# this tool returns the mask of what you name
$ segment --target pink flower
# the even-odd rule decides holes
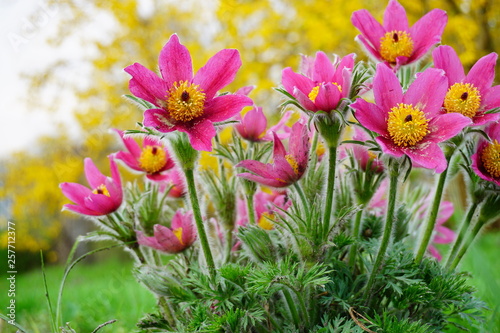
[[[124,136],[123,131],[115,130],[119,135],[128,151],[121,151],[116,154],[116,158],[122,161],[130,168],[137,171],[145,172],[150,180],[158,180],[163,177],[162,172],[170,169],[175,165],[166,147],[159,141],[148,136],[143,139],[142,148],[139,145],[133,138]]]
[[[500,118],[500,114],[485,114],[485,112],[494,108],[500,107],[500,85],[495,86],[491,86],[495,77],[495,66],[498,57],[496,53],[491,53],[479,59],[466,76],[463,67],[457,54],[453,48],[447,45],[443,45],[436,48],[433,52],[434,67],[442,69],[446,72],[449,88],[444,101],[444,109],[448,112],[457,112],[472,119],[474,126],[481,125],[491,121],[495,121]]]
[[[274,161],[272,164],[265,164],[261,162],[253,160],[244,160],[237,164],[236,167],[243,167],[254,173],[242,173],[237,175],[241,177],[264,185],[278,188],[288,186],[298,181],[304,173],[308,163],[309,141],[307,126],[300,122],[293,124],[289,144],[290,153],[287,153],[283,144],[274,132],[274,151],[273,155]]]
[[[164,175],[164,177],[158,182],[160,185],[160,190],[164,192],[167,188],[171,188],[167,196],[174,198],[178,198],[182,197],[186,193],[185,184],[182,174],[177,168],[174,168]]]
[[[146,237],[141,231],[136,231],[138,243],[141,245],[150,247],[168,253],[178,253],[185,250],[193,244],[196,238],[195,229],[193,223],[193,217],[191,212],[183,214],[180,210],[177,211],[172,220],[171,229],[162,225],[156,224],[154,227],[154,237]]]
[[[346,144],[344,148],[352,150],[353,157],[358,161],[360,168],[364,171],[368,170],[368,164],[371,170],[376,173],[380,173],[384,171],[384,167],[382,161],[378,159],[377,155],[372,152],[368,150],[368,148],[359,144]],[[356,127],[354,137],[353,135],[352,140],[364,142],[370,139],[368,135],[363,131]],[[344,158],[346,154],[344,151],[341,151],[340,157]]]
[[[276,214],[281,214],[280,209],[286,210],[290,207],[292,203],[284,192],[278,192],[274,191],[270,194],[259,190],[254,197],[254,206],[257,225],[266,230],[271,230],[275,227],[272,222],[275,218]],[[239,200],[237,206],[239,218],[237,222],[238,226],[246,226],[248,223],[248,214],[246,205],[244,200]]]
[[[500,123],[495,122],[486,127],[485,131],[491,139],[490,143],[482,137],[479,141],[478,146],[475,154],[472,155],[472,168],[479,177],[500,186]]]
[[[279,139],[284,139],[289,136],[290,128],[285,125],[286,121],[290,118],[292,112],[286,112],[277,124],[266,131],[267,125],[267,119],[263,112],[261,107],[255,107],[247,112],[243,118],[239,114],[234,117],[235,119],[241,122],[234,127],[243,138],[249,141],[256,142],[267,141],[271,141],[273,137],[270,133],[273,132],[277,132],[283,130],[283,133],[277,134]]]
[[[375,104],[359,99],[351,105],[355,110],[355,115],[358,121],[368,129],[380,134],[376,139],[384,153],[397,157],[407,155],[416,165],[430,169],[435,169],[438,174],[446,169],[447,165],[446,159],[438,143],[453,137],[460,132],[463,128],[471,123],[470,119],[458,113],[441,114],[440,110],[445,96],[447,87],[446,78],[442,70],[430,68],[419,75],[404,94],[399,81],[391,69],[379,62],[374,79],[374,90]]]
[[[452,203],[447,201],[443,201],[440,206],[440,208],[434,229],[434,234],[431,243],[427,249],[433,257],[435,257],[439,262],[443,258],[437,249],[433,244],[448,244],[453,242],[456,236],[452,230],[448,228],[443,225],[448,221],[453,214],[454,208]]]
[[[84,163],[84,169],[87,180],[91,188],[89,188],[77,183],[61,183],[60,187],[64,195],[76,204],[65,204],[63,207],[74,212],[86,215],[95,216],[100,216],[109,214],[117,210],[121,205],[123,197],[120,175],[113,155],[109,156],[111,173],[112,177],[107,177],[100,172],[90,158],[85,158]]]
[[[445,11],[438,9],[434,9],[421,18],[410,28],[405,10],[397,1],[391,0],[388,5],[385,11],[382,26],[366,9],[355,11],[351,19],[353,25],[362,33],[356,38],[376,60],[385,62],[388,65],[397,67],[414,62],[424,56],[430,49],[434,45],[440,42],[442,33],[447,22],[447,16]]]
[[[314,62],[307,57],[303,58],[301,67],[304,72],[301,74],[296,73],[289,67],[284,69],[282,73],[282,83],[286,91],[295,97],[300,104],[307,110],[314,112],[320,111],[330,112],[338,107],[340,100],[349,96],[351,85],[351,76],[354,65],[354,54],[350,54],[339,60],[338,57],[332,65],[325,52],[317,52]]]
[[[217,134],[213,123],[226,120],[234,116],[244,107],[252,104],[252,100],[241,94],[231,94],[215,96],[218,91],[233,81],[237,71],[241,65],[239,53],[236,49],[223,49],[215,55],[193,76],[192,63],[190,54],[186,47],[180,44],[178,37],[174,33],[159,55],[159,65],[161,78],[137,62],[124,70],[132,76],[129,85],[130,90],[134,95],[155,105],[157,108],[146,110],[144,114],[144,125],[155,129],[163,133],[177,131],[186,132],[194,149],[198,150],[211,151],[212,147],[211,139]]]

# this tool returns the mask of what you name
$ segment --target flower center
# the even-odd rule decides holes
[[[397,57],[401,56],[410,57],[413,52],[414,44],[412,39],[410,35],[405,31],[390,31],[385,34],[381,39],[380,44],[380,53],[383,59],[391,63],[395,63]]]
[[[469,83],[456,83],[450,87],[445,97],[444,104],[445,109],[449,112],[454,112],[459,113],[470,118],[474,117],[480,106],[481,102],[481,98],[480,94],[478,90],[473,84]]]
[[[316,99],[319,92],[320,86],[324,84],[322,83],[319,84],[312,88],[311,92],[308,94],[308,98],[313,102],[315,102]],[[335,82],[332,82],[332,84],[336,85],[341,93],[342,93],[342,86]]]
[[[293,156],[289,154],[285,155],[285,158],[290,165],[293,169],[296,175],[300,174],[299,173],[299,167],[297,162]]]
[[[486,170],[492,177],[496,178],[500,178],[500,144],[497,140],[493,140],[493,142],[489,144],[484,148],[482,153],[481,158],[483,165]]]
[[[186,81],[174,82],[173,88],[170,89],[167,101],[167,107],[171,117],[176,121],[183,122],[187,122],[201,116],[204,111],[205,95],[199,87],[199,85],[194,85]]]
[[[182,235],[183,229],[182,227],[180,228],[174,229],[172,230],[174,235],[176,236],[181,244],[184,245],[184,244],[182,240]]]
[[[400,103],[395,107],[391,108],[391,112],[389,112],[388,125],[388,131],[391,138],[395,144],[401,147],[414,146],[419,142],[429,133],[428,126],[428,121],[422,111],[410,105]]]
[[[95,194],[100,194],[105,195],[109,197],[110,197],[110,193],[109,192],[104,184],[102,184],[96,188],[91,192]]]
[[[148,145],[148,146],[143,147],[141,154],[139,158],[139,166],[149,174],[153,174],[159,171],[164,167],[167,162],[167,158],[165,150],[160,146],[152,146]]]
[[[271,230],[274,228],[274,224],[270,221],[272,220],[276,217],[275,216],[273,212],[265,212],[263,213],[262,213],[257,224],[263,229],[267,230]]]

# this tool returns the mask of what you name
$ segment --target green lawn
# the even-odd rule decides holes
[[[104,328],[99,332],[127,333],[134,332],[136,322],[146,313],[155,311],[155,300],[151,293],[137,283],[131,273],[132,263],[122,255],[117,255],[120,250],[113,250],[110,256],[91,264],[82,262],[70,273],[64,293],[63,302],[63,320],[70,323],[77,332],[91,332],[100,324],[112,319],[117,319],[116,323]],[[492,310],[489,314],[481,332],[486,333],[499,333],[500,321],[500,267],[497,263],[498,249],[500,249],[500,232],[485,234],[466,255],[462,269],[472,273],[471,284],[478,288],[478,296],[484,300]],[[16,282],[17,294],[16,301],[18,322],[31,332],[50,333],[49,316],[43,286],[41,271],[37,270],[24,274],[18,274]],[[46,272],[51,299],[55,300],[64,267],[47,267]],[[2,290],[0,297],[0,313],[5,313],[5,304],[7,304],[7,293]],[[5,323],[0,324],[0,332],[15,332],[14,328],[5,328]],[[5,276],[1,276],[3,284]]]

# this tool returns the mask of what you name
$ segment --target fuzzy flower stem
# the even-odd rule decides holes
[[[197,195],[194,178],[194,174],[193,169],[187,167],[184,171],[185,173],[191,206],[193,213],[196,225],[198,236],[200,240],[203,252],[208,268],[211,277],[214,281],[216,273],[215,266],[212,254],[204,227],[202,219],[201,212]]]
[[[390,239],[392,233],[397,190],[398,181],[399,165],[394,159],[389,171],[390,173],[388,198],[386,216],[383,235],[377,255],[364,292],[364,298],[367,298],[370,293],[374,283],[377,274],[382,264]]]
[[[354,244],[351,245],[349,256],[349,266],[351,266],[354,272],[355,268],[357,251],[357,242],[359,241],[361,222],[363,213],[363,209],[360,209],[356,214],[354,222],[353,230],[353,234],[352,235],[355,240]]]
[[[316,165],[318,158],[316,151],[318,145],[318,141],[319,135],[317,131],[315,131],[313,135],[313,137],[309,155],[311,158],[310,162],[309,162],[313,170],[316,166]]]
[[[225,261],[226,263],[231,261],[231,254],[233,243],[233,230],[229,229],[226,230],[225,238],[226,242],[225,247]]]
[[[283,294],[288,305],[290,310],[290,312],[294,321],[297,326],[300,326],[300,320],[297,308],[296,307],[296,302],[294,301],[292,296],[290,292],[286,287],[283,291]]]
[[[455,257],[451,263],[448,268],[450,272],[451,271],[455,269],[470,246],[477,235],[481,229],[487,222],[487,220],[480,218],[479,218],[473,226],[472,230],[470,232],[467,236]]]
[[[448,168],[447,168],[440,174],[437,186],[430,212],[426,221],[425,229],[422,237],[420,241],[416,255],[415,261],[418,265],[421,262],[429,244],[435,225],[440,206],[445,183],[446,183]],[[453,153],[449,153],[446,157],[448,164]]]
[[[297,182],[292,185],[298,194],[302,202],[306,215],[307,216],[309,216],[309,206],[308,201],[303,190],[301,186],[300,186]]]
[[[335,185],[336,162],[337,156],[337,145],[328,147],[328,166],[327,187],[327,191],[325,205],[323,220],[323,231],[326,236],[329,233],[331,216],[333,204]]]
[[[451,264],[457,255],[457,253],[470,225],[472,219],[479,205],[479,201],[474,201],[470,206],[466,215],[461,224],[459,233],[454,243],[452,248],[449,253],[444,265],[448,270]]]
[[[248,216],[249,224],[251,225],[255,225],[256,223],[255,211],[254,206],[254,202],[253,198],[254,194],[252,192],[251,194],[247,194],[245,197],[245,201],[246,201]]]

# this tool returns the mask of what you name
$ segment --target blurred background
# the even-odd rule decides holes
[[[300,54],[313,55],[319,50],[344,56],[355,51],[358,60],[367,60],[354,38],[359,32],[351,25],[350,18],[353,11],[366,8],[380,21],[388,1],[356,0],[347,1],[291,0],[186,0],[182,1],[140,0],[100,1],[0,0],[0,205],[0,261],[3,268],[7,241],[7,221],[16,222],[16,259],[20,275],[40,267],[40,249],[48,264],[64,263],[75,238],[93,228],[92,222],[68,212],[61,212],[62,205],[69,202],[61,193],[58,186],[62,181],[84,183],[83,159],[90,156],[104,173],[109,173],[107,155],[121,149],[115,136],[109,132],[110,128],[133,129],[142,118],[142,113],[121,96],[128,93],[128,76],[122,69],[137,61],[151,69],[156,69],[159,52],[172,33],[176,33],[191,52],[195,70],[202,66],[211,55],[223,48],[236,48],[240,51],[243,64],[233,84],[226,89],[233,91],[244,85],[258,86],[251,96],[269,114],[278,113],[279,95],[270,88],[280,85],[281,70],[288,66],[298,70]],[[401,0],[411,24],[434,7],[447,10],[449,20],[441,42],[456,48],[467,70],[477,59],[500,48],[499,20],[500,2],[496,0]],[[112,267],[113,263],[105,255],[102,260]],[[146,304],[153,305],[153,300],[144,295]],[[498,236],[491,240],[498,249]],[[464,208],[456,205],[458,215]],[[133,179],[133,175],[124,173],[125,177]],[[500,70],[497,66],[497,85]]]

